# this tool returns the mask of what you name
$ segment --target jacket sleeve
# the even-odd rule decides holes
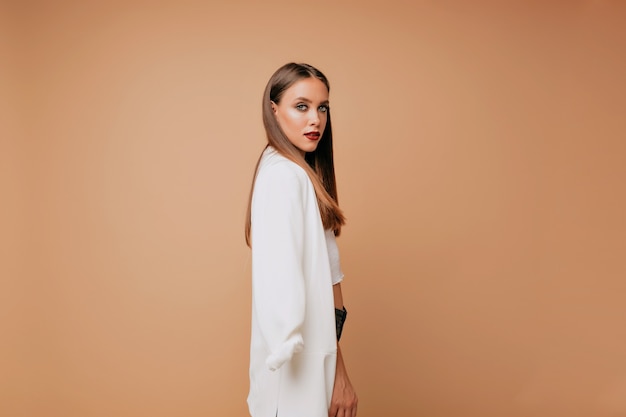
[[[253,303],[262,335],[270,351],[265,363],[271,371],[277,370],[296,353],[302,350],[304,345],[301,329],[304,321],[305,309],[305,289],[303,271],[305,191],[305,183],[292,166],[282,163],[266,167],[257,177],[253,196],[251,224],[252,268],[252,287]]]

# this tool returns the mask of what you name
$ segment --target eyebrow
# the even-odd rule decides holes
[[[308,103],[312,103],[313,102],[309,99],[305,97],[298,97],[294,99],[294,103],[296,101],[303,101]],[[329,101],[327,100],[320,102],[320,105],[325,105],[329,104]]]

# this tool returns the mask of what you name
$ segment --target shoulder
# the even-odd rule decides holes
[[[263,153],[257,174],[256,183],[260,186],[270,186],[297,187],[299,188],[305,186],[309,179],[304,169],[294,162],[279,154],[275,149],[268,147]]]

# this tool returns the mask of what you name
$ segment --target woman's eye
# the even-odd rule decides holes
[[[319,107],[319,111],[323,113],[326,113],[329,109],[329,107],[325,105],[323,105]]]
[[[301,111],[304,111],[308,109],[306,108],[308,108],[306,104],[298,104],[297,106],[296,104],[296,108]]]

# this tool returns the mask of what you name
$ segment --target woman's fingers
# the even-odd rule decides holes
[[[349,401],[345,404],[341,404],[337,403],[331,404],[329,411],[329,417],[356,417],[357,413],[357,403],[355,397],[353,401]]]

